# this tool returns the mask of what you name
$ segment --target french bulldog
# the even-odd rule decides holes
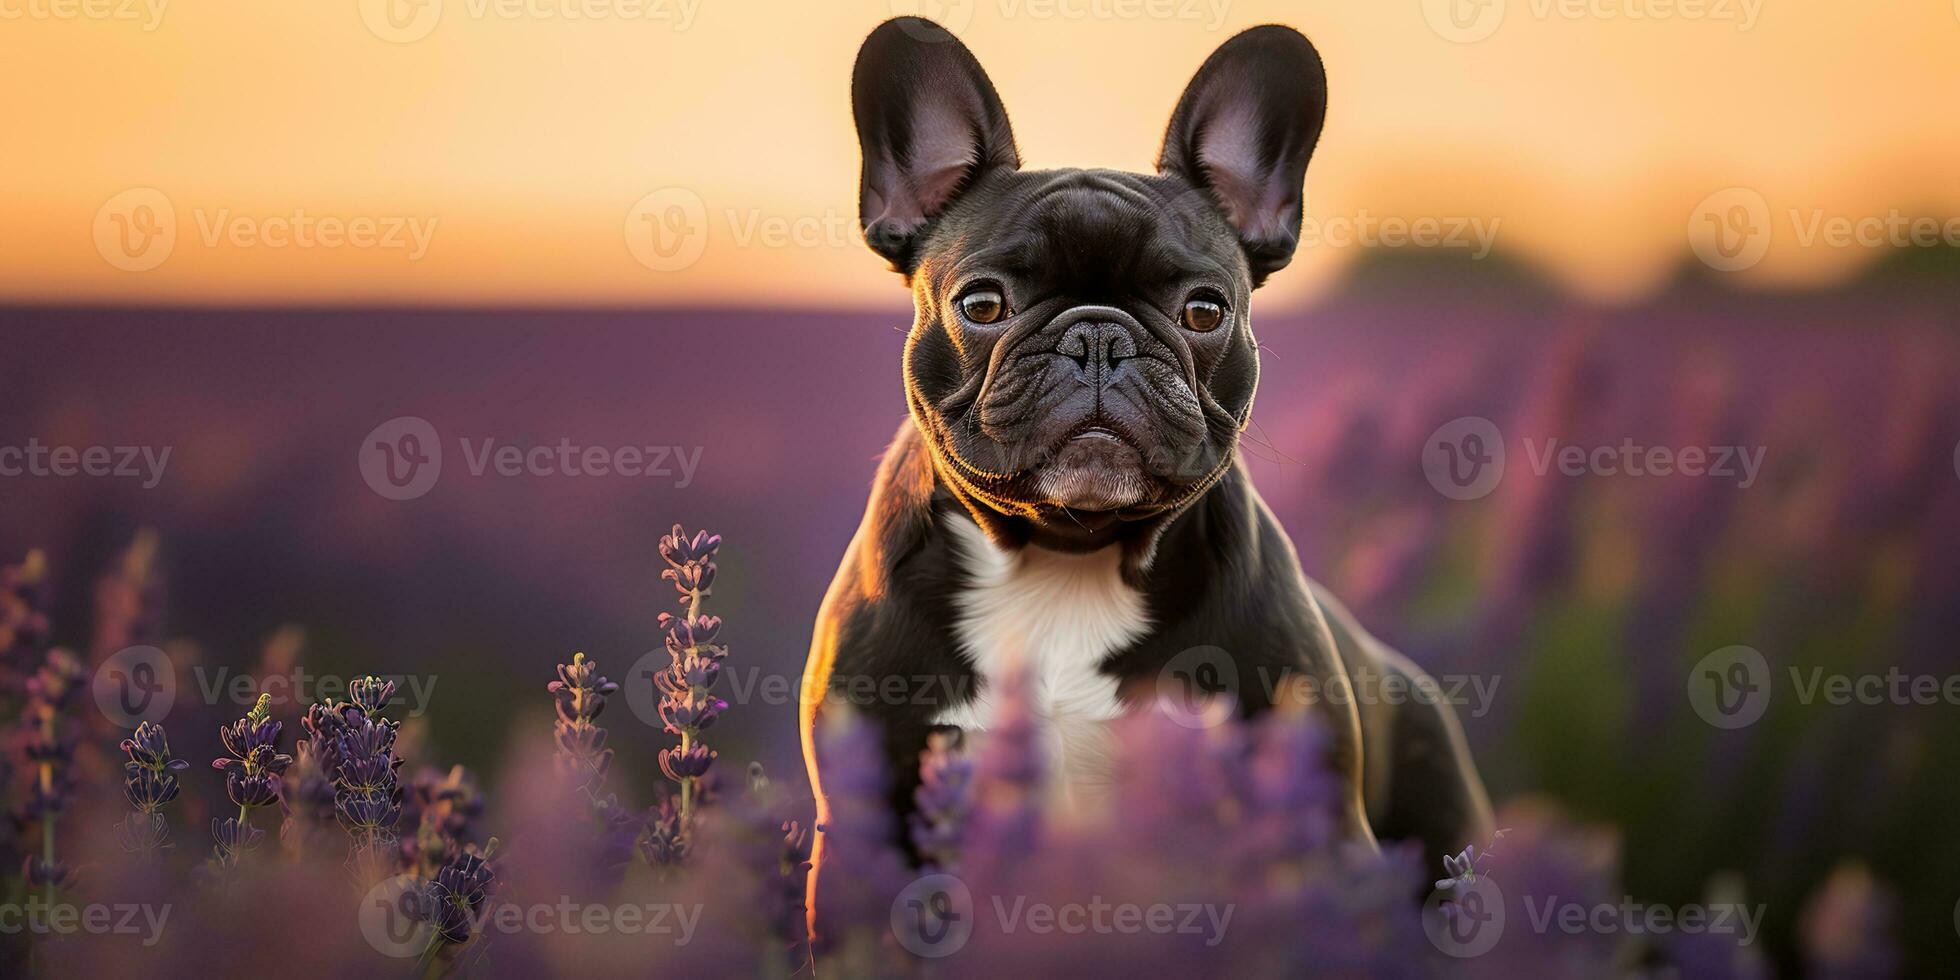
[[[817,733],[843,706],[880,727],[899,834],[915,804],[920,754],[935,729],[986,732],[1011,672],[1040,723],[1060,805],[1092,805],[1112,763],[1106,722],[1159,702],[1163,681],[1185,674],[1237,680],[1220,686],[1245,718],[1294,700],[1319,714],[1330,734],[1330,764],[1343,780],[1342,828],[1354,840],[1419,839],[1432,861],[1489,835],[1489,804],[1455,715],[1444,699],[1353,696],[1354,692],[1435,689],[1417,667],[1375,639],[1303,574],[1287,535],[1255,490],[1237,452],[1261,374],[1250,304],[1254,290],[1291,261],[1303,221],[1304,174],[1321,132],[1328,100],[1323,65],[1312,43],[1289,27],[1256,27],[1226,41],[1199,69],[1172,113],[1154,175],[1092,169],[1024,170],[1002,101],[972,52],[931,21],[900,17],[872,32],[857,58],[851,90],[862,153],[860,216],[866,243],[906,279],[916,307],[901,366],[909,414],[883,458],[862,520],[820,609],[804,678],[800,723],[820,825],[829,819]]]

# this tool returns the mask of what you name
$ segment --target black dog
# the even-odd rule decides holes
[[[936,726],[985,731],[1001,673],[1018,664],[1046,732],[1063,799],[1090,798],[1108,766],[1102,723],[1154,695],[1159,679],[1190,672],[1219,678],[1247,716],[1287,699],[1312,703],[1333,732],[1333,764],[1347,782],[1344,824],[1353,838],[1420,838],[1432,859],[1488,835],[1488,804],[1452,710],[1436,698],[1372,698],[1366,692],[1431,683],[1411,664],[1373,639],[1304,578],[1288,538],[1252,487],[1235,449],[1249,418],[1260,369],[1250,315],[1251,291],[1290,261],[1301,226],[1304,172],[1323,126],[1325,74],[1314,46],[1291,28],[1259,27],[1229,40],[1201,67],[1174,111],[1154,176],[1099,170],[1023,171],[1000,98],[970,51],[937,25],[910,17],[885,23],[862,46],[852,88],[863,154],[860,216],[869,244],[908,279],[917,309],[902,364],[910,416],[883,460],[866,513],[822,606],[804,679],[803,740],[821,820],[827,818],[814,730],[841,699],[882,726],[896,812],[912,810],[920,751]]]

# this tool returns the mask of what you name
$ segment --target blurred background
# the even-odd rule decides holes
[[[1689,2],[1109,0],[803,3],[694,0],[344,0],[295,7],[153,3],[17,3],[0,26],[5,141],[0,176],[0,564],[47,549],[57,638],[102,659],[103,574],[140,582],[179,677],[171,731],[194,760],[234,705],[204,687],[239,672],[409,675],[428,691],[415,743],[430,761],[495,769],[511,740],[542,725],[553,665],[583,650],[617,678],[658,642],[653,617],[670,603],[653,542],[676,521],[726,536],[716,597],[737,666],[718,748],[800,785],[793,697],[815,608],[858,519],[876,460],[904,413],[897,361],[911,312],[903,285],[858,241],[848,75],[858,40],[894,12],[934,15],[972,46],[1003,94],[1028,164],[1148,168],[1175,97],[1209,51],[1241,28],[1281,20],[1315,39],[1331,77],[1328,125],[1311,169],[1302,252],[1257,301],[1265,374],[1247,450],[1255,477],[1315,577],[1435,674],[1482,681],[1494,696],[1462,710],[1495,798],[1541,797],[1619,834],[1629,895],[1675,906],[1736,887],[1765,906],[1772,958],[1863,923],[1805,920],[1803,902],[1836,868],[1863,866],[1915,973],[1960,958],[1959,807],[1960,702],[1885,695],[1833,704],[1813,678],[1951,678],[1960,668],[1960,156],[1960,6],[1946,0],[1844,5],[1748,0]],[[484,446],[660,449],[666,461],[647,476],[474,472]],[[1647,475],[1551,461],[1557,446],[1729,454],[1730,473]],[[1709,713],[1694,684],[1735,645],[1762,655],[1754,722]],[[1453,484],[1437,450],[1479,418],[1507,456],[1480,486]],[[371,448],[411,432],[441,445],[440,471],[407,490],[378,476]],[[619,710],[615,786],[652,785],[661,734]],[[135,447],[163,463],[134,476],[52,473],[60,448]]]

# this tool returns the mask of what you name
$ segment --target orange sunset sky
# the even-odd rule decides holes
[[[724,304],[824,307],[899,301],[892,276],[855,241],[857,151],[847,96],[856,44],[881,19],[922,9],[907,0],[322,0],[272,4],[179,0],[0,0],[0,84],[7,93],[0,157],[0,303]],[[1322,49],[1332,88],[1327,127],[1307,181],[1311,244],[1271,293],[1299,300],[1326,289],[1370,242],[1428,228],[1474,254],[1489,246],[1600,300],[1637,297],[1691,257],[1689,228],[1713,193],[1724,217],[1742,200],[1769,229],[1760,258],[1730,275],[1762,286],[1829,281],[1880,257],[1886,246],[1820,234],[1832,223],[1960,215],[1960,0],[1328,0],[965,0],[923,4],[973,47],[1003,94],[1028,164],[1148,168],[1176,96],[1207,53],[1234,31],[1274,20],[1301,28]]]

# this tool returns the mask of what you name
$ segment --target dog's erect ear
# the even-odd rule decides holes
[[[1271,25],[1249,29],[1226,42],[1205,62],[1186,89],[1172,117],[1158,163],[1160,173],[1179,176],[1206,191],[1238,233],[1256,285],[1291,261],[1301,228],[1304,174],[1323,127],[1327,100],[1325,72],[1320,57],[1308,38],[1289,28]]]
[[[914,269],[916,243],[933,218],[984,173],[997,168],[1017,169],[1020,163],[1010,126],[999,96],[976,59],[952,34],[931,21],[908,17],[885,22],[868,37],[860,51],[852,78],[854,113],[863,156],[859,217],[869,245],[907,275]]]

